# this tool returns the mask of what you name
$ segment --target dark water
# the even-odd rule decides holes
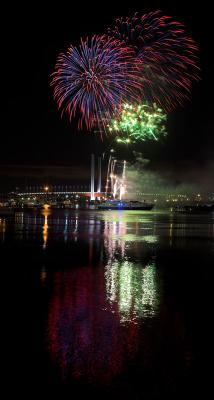
[[[214,223],[214,215],[175,215],[165,212],[105,211],[60,211],[55,213],[45,210],[41,213],[17,213],[14,218],[0,219],[0,241],[3,303],[6,310],[6,322],[2,325],[8,340],[1,344],[7,349],[7,361],[6,374],[10,386],[17,388],[23,393],[30,383],[29,399],[34,391],[51,395],[59,391],[61,398],[72,398],[76,389],[79,398],[93,397],[98,399],[139,399],[180,398],[201,392],[204,396],[211,379],[210,355],[213,339],[211,333],[213,314]]]

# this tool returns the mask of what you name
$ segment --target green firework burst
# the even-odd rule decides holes
[[[157,141],[166,135],[166,131],[165,122],[167,118],[166,114],[155,104],[151,105],[145,104],[136,105],[128,104],[124,104],[120,113],[117,118],[113,119],[109,125],[109,132],[115,134],[117,142],[127,143],[131,143],[139,141],[152,140]]]

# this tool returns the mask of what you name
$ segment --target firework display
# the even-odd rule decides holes
[[[112,120],[112,121],[109,125],[109,132],[115,134],[118,142],[127,143],[131,143],[139,141],[152,140],[158,140],[166,135],[165,122],[167,118],[165,113],[154,103],[151,107],[147,104],[141,104],[134,105],[128,104],[124,104],[122,108],[121,112],[118,118]]]
[[[78,112],[79,122],[78,126],[81,128],[85,125],[88,130],[98,126],[100,130],[105,129],[107,122],[113,115],[122,102],[133,99],[137,100],[139,96],[139,90],[141,87],[139,66],[137,61],[133,62],[134,58],[134,51],[120,42],[119,40],[105,36],[93,36],[92,39],[81,40],[81,44],[77,47],[70,46],[67,52],[59,55],[52,77],[51,85],[54,86],[54,97],[57,101],[62,113],[67,112],[71,119]]]
[[[166,111],[170,111],[178,105],[183,103],[188,97],[193,81],[199,79],[197,61],[198,48],[193,39],[186,34],[184,27],[180,22],[173,21],[171,17],[162,15],[160,11],[156,11],[140,16],[136,13],[132,18],[118,18],[114,27],[108,30],[108,34],[120,40],[134,49],[136,57],[141,61],[141,78],[143,86],[142,97],[149,102],[155,102]]]
[[[166,132],[161,124],[165,119],[163,112],[171,112],[177,105],[182,105],[189,95],[193,82],[199,80],[198,51],[196,43],[186,32],[184,26],[170,17],[163,15],[160,10],[141,15],[136,14],[132,17],[122,17],[117,19],[114,26],[108,29],[107,34],[81,40],[78,46],[71,45],[66,52],[60,54],[56,63],[55,69],[51,76],[51,84],[53,88],[54,96],[62,115],[67,112],[71,121],[75,116],[78,121],[78,128],[97,131],[101,133],[111,131],[118,132],[118,141],[132,141],[150,139],[156,140]],[[153,104],[157,104],[156,110],[147,111],[146,107],[154,107]],[[123,108],[127,102],[128,109]]]

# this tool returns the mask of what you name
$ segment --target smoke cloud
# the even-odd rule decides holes
[[[157,168],[154,170],[150,167],[150,163],[148,159],[144,159],[143,154],[134,152],[135,161],[127,166],[127,186],[128,190],[127,196],[132,193],[134,195],[138,194],[139,196],[144,194],[175,195],[185,195],[190,197],[195,196],[198,194],[207,198],[213,195],[214,191],[214,162],[212,161],[201,167],[196,166],[195,169],[191,164],[191,168],[187,162],[181,162],[179,167],[176,165],[175,169],[166,166]]]

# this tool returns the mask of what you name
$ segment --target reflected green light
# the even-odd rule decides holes
[[[114,240],[118,240],[128,242],[145,242],[150,244],[159,242],[158,241],[158,237],[154,235],[145,235],[145,236],[138,234],[126,234],[122,235],[119,233],[116,235],[108,235],[109,239]]]
[[[117,304],[121,322],[124,322],[133,320],[137,323],[138,320],[142,318],[154,316],[158,311],[159,299],[156,277],[156,269],[154,263],[149,264],[144,268],[138,264],[137,265],[127,261],[121,262],[115,261],[112,263],[107,265],[105,273],[107,298],[111,305],[113,306]]]
[[[131,268],[130,267],[130,263],[126,261],[121,265],[119,273],[119,309],[122,322],[124,319],[124,322],[128,316],[129,319],[129,315],[132,307],[133,295],[133,278],[132,274],[133,272]]]

